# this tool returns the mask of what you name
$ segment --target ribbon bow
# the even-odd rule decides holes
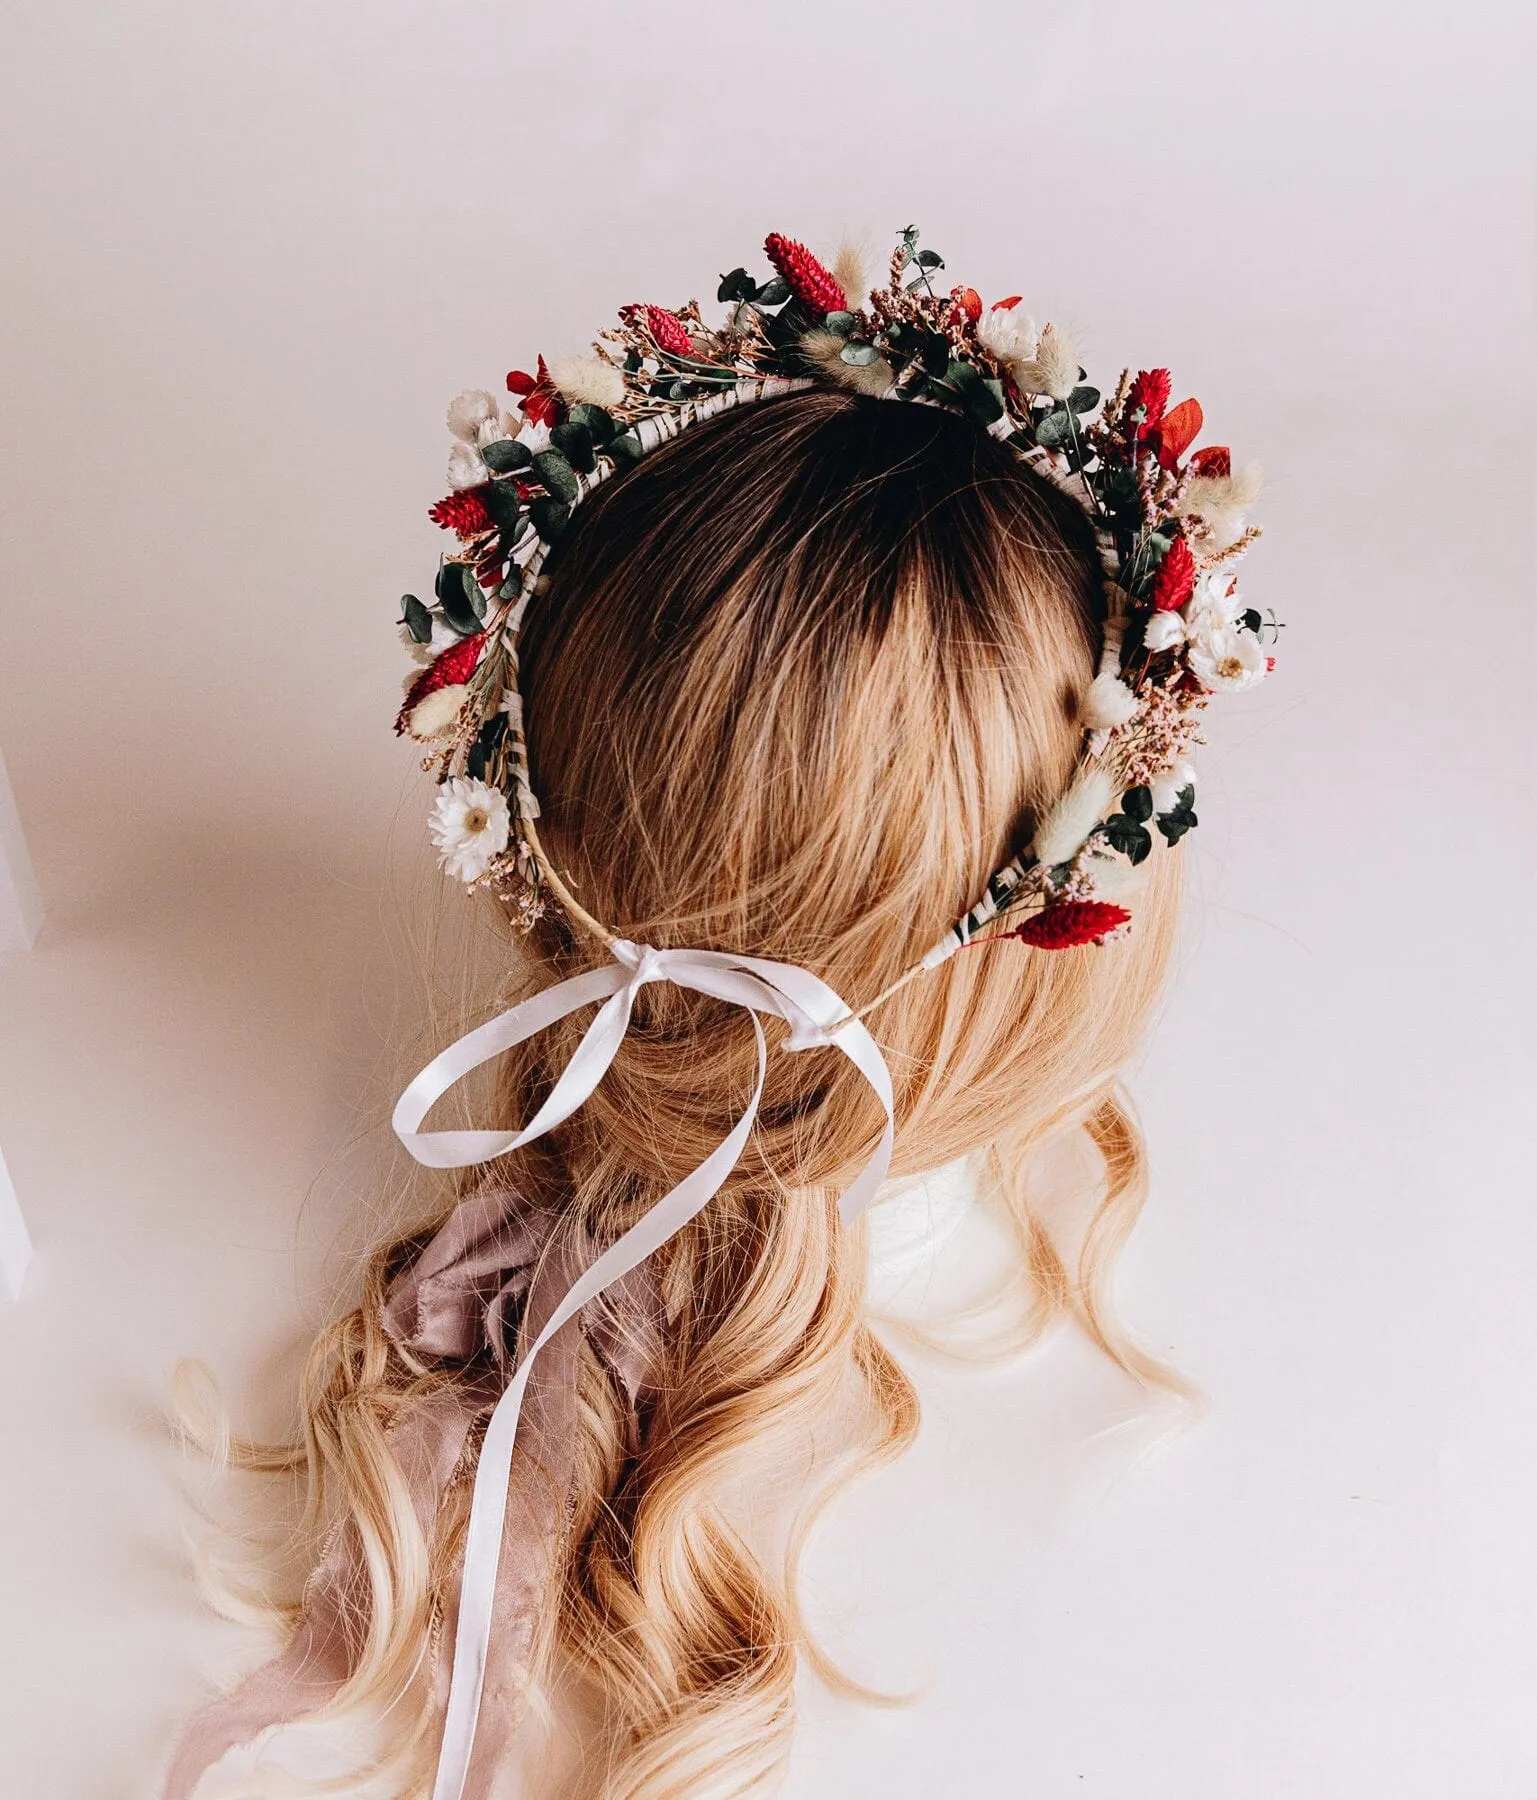
[[[748,1143],[768,1068],[766,1042],[758,1014],[781,1017],[789,1026],[788,1050],[835,1046],[857,1067],[882,1103],[886,1120],[877,1146],[840,1203],[844,1221],[852,1221],[869,1205],[887,1172],[894,1142],[893,1092],[888,1066],[867,1030],[829,986],[804,968],[764,959],[701,949],[653,949],[617,939],[611,943],[614,964],[564,980],[493,1018],[440,1053],[408,1086],[394,1109],[393,1127],[410,1154],[429,1167],[446,1168],[478,1164],[532,1142],[566,1120],[593,1093],[624,1040],[638,990],[649,981],[665,981],[744,1008],[751,1017],[757,1048],[756,1080],[748,1104],[722,1144],[586,1267],[548,1315],[492,1411],[481,1446],[467,1531],[451,1680],[432,1800],[464,1800],[490,1649],[499,1560],[519,1418],[532,1370],[542,1349],[585,1305],[640,1264],[694,1218],[722,1186]],[[420,1129],[433,1104],[468,1072],[594,1001],[602,1004],[535,1117],[517,1131],[471,1130],[424,1132]]]

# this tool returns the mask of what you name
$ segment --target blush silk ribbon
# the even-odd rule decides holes
[[[886,1119],[875,1149],[839,1204],[846,1223],[868,1207],[887,1172],[894,1142],[893,1090],[888,1066],[870,1034],[829,986],[804,968],[765,959],[698,949],[654,949],[615,939],[612,964],[562,981],[492,1019],[442,1051],[408,1086],[394,1109],[393,1128],[411,1155],[428,1167],[451,1168],[480,1164],[527,1144],[564,1122],[592,1094],[620,1048],[641,986],[659,980],[744,1008],[752,1019],[757,1051],[756,1079],[749,1102],[724,1142],[590,1263],[565,1292],[525,1351],[490,1415],[479,1452],[465,1546],[450,1687],[432,1800],[464,1800],[491,1643],[497,1576],[519,1418],[531,1372],[542,1349],[585,1305],[633,1270],[698,1214],[724,1183],[747,1145],[763,1090],[768,1055],[759,1013],[780,1018],[789,1025],[788,1050],[835,1046],[856,1066],[881,1102]],[[584,1006],[599,1002],[599,1009],[541,1107],[521,1130],[421,1131],[434,1103],[469,1072]]]

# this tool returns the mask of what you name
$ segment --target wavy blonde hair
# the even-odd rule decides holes
[[[1076,705],[1092,676],[1101,619],[1093,538],[1081,509],[964,420],[943,411],[815,390],[731,414],[686,433],[580,512],[524,634],[523,684],[545,845],[590,910],[637,941],[737,948],[812,967],[857,1009],[924,953],[1066,786],[1082,743]],[[617,1800],[753,1796],[771,1788],[789,1753],[797,1656],[841,1682],[813,1644],[796,1597],[796,1566],[812,1519],[839,1482],[908,1446],[919,1422],[914,1388],[864,1317],[865,1236],[838,1223],[837,1194],[880,1124],[864,1082],[840,1057],[776,1056],[751,1149],[716,1199],[657,1256],[665,1313],[654,1405],[635,1453],[622,1400],[594,1352],[583,1352],[577,1504],[540,1637],[546,1666],[574,1669],[601,1705],[603,1753],[589,1758],[579,1791]],[[1161,850],[1150,864],[1132,935],[1104,947],[1045,953],[1016,944],[966,950],[882,1003],[868,1020],[896,1077],[898,1174],[985,1151],[1019,1236],[1017,1344],[1060,1314],[1075,1314],[1108,1354],[1144,1383],[1166,1376],[1113,1321],[1109,1269],[1142,1201],[1144,1149],[1115,1081],[1152,1008],[1172,945],[1179,858]],[[388,1708],[403,1722],[397,1792],[426,1794],[436,1713],[421,1668],[453,1596],[466,1507],[462,1483],[425,1533],[406,1498],[386,1432],[416,1396],[459,1375],[405,1359],[379,1323],[386,1286],[454,1203],[446,1194],[436,1220],[373,1253],[360,1304],[319,1338],[303,1378],[303,1438],[291,1449],[233,1443],[236,1463],[300,1476],[315,1517],[351,1515],[366,1547],[370,1589],[365,1647],[338,1704]],[[496,1176],[607,1239],[716,1146],[752,1086],[752,1032],[740,1010],[655,983],[641,993],[634,1028],[595,1096],[549,1140],[506,1159]],[[1034,1149],[1064,1130],[1086,1132],[1105,1166],[1078,1255],[1067,1257],[1032,1210],[1025,1176]],[[740,1522],[734,1496],[803,1456],[808,1430],[837,1418],[846,1454],[817,1492],[803,1491],[786,1546],[770,1556]],[[510,998],[591,964],[603,953],[551,915],[508,954]],[[577,1020],[510,1055],[497,1081],[502,1118],[517,1119],[575,1045]]]

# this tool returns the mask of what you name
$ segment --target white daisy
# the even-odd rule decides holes
[[[1207,690],[1242,691],[1263,680],[1267,672],[1267,657],[1259,640],[1253,632],[1231,626],[1209,628],[1192,638],[1187,654],[1188,667]]]
[[[449,874],[469,884],[483,877],[496,857],[507,848],[512,821],[504,794],[476,778],[454,777],[441,785],[429,824],[430,836],[439,853],[440,866]]]

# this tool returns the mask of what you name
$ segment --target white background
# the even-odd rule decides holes
[[[1068,1339],[1022,1367],[978,1375],[919,1364],[927,1429],[912,1457],[854,1492],[818,1542],[812,1584],[838,1650],[867,1675],[930,1685],[910,1710],[872,1713],[808,1692],[793,1797],[1010,1794],[1038,1800],[1498,1800],[1537,1793],[1531,990],[1532,163],[1524,5],[1206,4],[532,5],[510,0],[11,5],[4,12],[7,530],[0,729],[51,916],[35,952],[0,959],[0,1135],[38,1243],[25,1301],[0,1313],[0,1724],[6,1800],[147,1797],[177,1718],[251,1644],[199,1612],[184,1560],[200,1486],[159,1425],[170,1361],[207,1356],[245,1421],[281,1428],[299,1355],[400,1186],[381,1126],[391,1083],[431,1037],[416,901],[430,887],[410,755],[388,734],[401,660],[391,627],[398,593],[429,578],[450,395],[585,339],[621,302],[685,299],[779,228],[827,250],[851,226],[880,250],[912,219],[964,280],[1076,326],[1091,372],[1167,362],[1225,438],[1272,472],[1248,593],[1288,620],[1275,682],[1221,718],[1202,793],[1188,955],[1135,1084],[1155,1152],[1155,1196],[1125,1264],[1126,1312],[1212,1394],[1211,1417],[1149,1458],[1135,1394]]]

